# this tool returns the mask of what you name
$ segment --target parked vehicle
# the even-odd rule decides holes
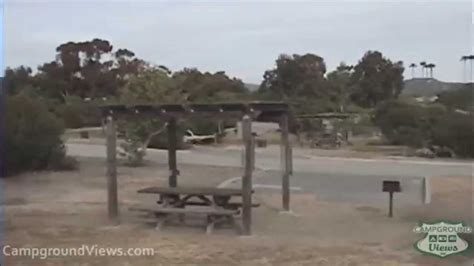
[[[208,135],[195,135],[190,129],[186,130],[184,137],[183,138],[183,139],[185,143],[198,144],[211,143],[215,143],[216,141],[216,134]]]
[[[312,148],[317,148],[336,149],[341,147],[343,139],[342,138],[342,134],[338,133],[334,134],[330,133],[322,133],[322,134],[318,136],[314,139],[312,140],[311,145]]]

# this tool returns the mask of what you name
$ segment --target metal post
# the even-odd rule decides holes
[[[389,217],[393,217],[393,192],[389,192]]]
[[[170,174],[169,177],[169,186],[172,187],[176,187],[177,185],[177,176],[179,173],[177,167],[176,151],[177,149],[177,131],[176,120],[173,118],[168,121],[167,129],[168,139],[168,162]]]
[[[282,204],[285,211],[290,211],[290,182],[289,177],[292,170],[292,155],[291,148],[289,142],[288,114],[281,115],[280,125],[281,133],[281,150],[282,161],[281,159],[282,164]]]
[[[243,118],[242,123],[243,139],[245,147],[244,173],[242,180],[242,201],[243,199],[242,211],[243,235],[251,235],[251,224],[252,186],[252,163],[253,148],[252,139],[251,120],[249,116],[245,115]]]
[[[430,204],[431,202],[431,187],[429,177],[423,177],[422,182],[422,190],[423,200],[423,204]]]
[[[107,139],[107,178],[108,200],[108,214],[110,221],[114,224],[118,224],[118,203],[117,180],[117,169],[116,146],[116,129],[114,120],[112,116],[108,116],[107,119],[106,137]]]

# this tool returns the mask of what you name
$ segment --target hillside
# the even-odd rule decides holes
[[[459,89],[464,85],[461,83],[445,82],[430,78],[413,78],[415,79],[406,80],[404,89],[402,93],[403,95],[418,96],[433,96],[441,92],[446,91]]]

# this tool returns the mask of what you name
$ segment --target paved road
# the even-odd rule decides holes
[[[415,160],[395,159],[368,159],[346,158],[338,158],[310,156],[295,156],[293,160],[293,164],[295,172],[300,172],[316,174],[347,175],[371,175],[388,176],[411,177],[428,177],[439,176],[443,177],[456,176],[466,176],[471,177],[473,173],[473,162],[453,161]],[[203,147],[199,147],[192,150],[178,151],[178,162],[183,163],[203,165],[230,166],[241,166],[241,152],[238,150],[220,149]],[[100,158],[105,157],[105,147],[101,145],[77,144],[67,144],[68,153],[74,156],[96,157]],[[279,154],[257,151],[256,160],[256,167],[265,170],[280,170],[280,165]],[[148,150],[147,159],[159,161],[166,161],[166,150]]]
[[[291,185],[298,189],[313,192],[319,197],[324,199],[363,202],[386,202],[387,195],[381,192],[381,180],[400,180],[404,191],[398,198],[401,203],[421,203],[422,177],[429,177],[472,176],[473,164],[469,162],[455,161],[414,160],[398,159],[370,159],[336,158],[295,155],[293,162],[294,174],[291,179]],[[241,152],[236,149],[220,149],[205,147],[198,147],[192,150],[178,152],[178,163],[221,166],[241,166]],[[280,184],[280,161],[278,152],[271,153],[266,150],[257,150],[256,163],[255,183],[273,186]],[[68,153],[75,156],[96,157],[105,157],[105,147],[101,145],[77,144],[67,144]],[[149,160],[166,162],[167,157],[166,151],[149,150],[147,156]]]

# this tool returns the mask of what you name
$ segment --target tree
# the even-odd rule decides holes
[[[115,96],[117,95],[117,88],[122,87],[130,75],[137,73],[147,66],[144,61],[134,58],[134,53],[125,49],[119,49],[113,53],[113,47],[107,40],[93,39],[92,41],[78,42],[70,42],[59,45],[56,49],[57,54],[55,60],[51,62],[43,64],[38,68],[39,72],[36,76],[39,86],[51,97],[64,101],[69,96],[77,96],[83,99],[88,98],[92,99],[97,98]]]
[[[425,66],[430,72],[430,73],[429,77],[432,78],[433,78],[433,70],[436,66],[435,64],[431,63],[430,63]]]
[[[7,94],[12,95],[19,93],[21,89],[33,85],[32,72],[31,68],[22,66],[13,69],[11,68],[6,68],[3,81],[3,85],[5,89]]]
[[[414,63],[411,63],[409,66],[411,69],[412,78],[416,77],[415,76],[415,68],[418,66]]]
[[[470,74],[469,81],[472,82],[473,80],[472,75],[473,69],[473,65],[472,61],[474,60],[474,55],[466,55],[461,57],[461,61],[462,61],[464,65],[463,68],[463,80],[466,81],[466,79],[467,79],[465,74],[466,70],[466,61],[469,61],[470,63]]]
[[[423,62],[420,62],[420,66],[423,68],[421,68],[422,70],[422,77],[425,77],[425,71],[427,63],[425,61],[421,61]]]
[[[120,95],[119,97],[120,101],[126,104],[149,103],[165,104],[166,103],[180,103],[184,102],[184,97],[179,90],[176,90],[172,78],[164,71],[158,68],[151,68],[130,77],[128,81],[120,91]]]
[[[179,91],[174,89],[173,82],[168,73],[159,68],[151,68],[132,76],[131,75],[125,86],[120,90],[119,101],[125,104],[153,103],[160,104],[182,102],[183,98]],[[143,164],[143,160],[148,146],[153,138],[163,132],[166,128],[166,122],[156,118],[148,118],[138,118],[131,120],[119,121],[119,126],[125,133],[125,142],[121,146],[122,150],[119,154],[127,158],[127,161],[130,166],[139,166]]]
[[[264,79],[259,89],[264,94],[271,94],[271,96],[280,99],[287,99],[304,95],[307,97],[315,96],[319,94],[323,84],[325,81],[324,75],[326,72],[326,66],[322,57],[311,54],[306,54],[302,56],[296,54],[292,56],[286,55],[281,55],[276,61],[276,69],[268,70],[264,73]]]
[[[374,108],[379,102],[397,98],[403,89],[403,73],[404,69],[403,64],[401,61],[394,63],[390,60],[386,58],[379,51],[368,51],[354,68],[354,72],[351,76],[351,99],[357,104],[362,107]]]
[[[175,85],[174,90],[183,96],[181,102],[188,102],[211,103],[216,102],[241,101],[249,100],[250,95],[248,90],[242,81],[238,79],[229,77],[222,71],[214,73],[213,74],[208,72],[203,73],[196,69],[186,68],[171,75]]]
[[[124,87],[120,91],[120,101],[125,104],[149,103],[166,104],[207,103],[223,102],[235,100],[242,100],[248,98],[249,94],[243,83],[239,80],[234,78],[230,78],[223,72],[217,72],[213,74],[207,72],[203,73],[196,69],[186,69],[173,73],[163,65],[156,68],[149,68],[135,75],[130,76],[128,81]],[[123,150],[122,154],[127,157],[130,164],[136,166],[141,165],[146,154],[146,149],[153,140],[157,138],[165,130],[166,122],[156,118],[146,118],[144,119],[135,119],[132,121],[123,121],[120,123],[126,134],[126,143],[122,146]],[[210,125],[208,121],[193,120],[188,126],[199,126],[204,123],[208,126]],[[179,136],[183,133],[180,129]]]
[[[295,113],[311,113],[325,111],[338,110],[337,100],[331,101],[331,93],[325,76],[326,70],[326,66],[322,57],[312,54],[299,55],[295,54],[291,56],[287,55],[281,55],[276,61],[276,68],[268,70],[264,73],[263,80],[258,90],[258,97],[267,100],[280,100],[288,102]]]
[[[350,94],[349,93],[350,81],[352,73],[353,67],[345,64],[344,62],[341,62],[339,66],[333,71],[327,74],[327,79],[329,88],[331,95],[331,99],[335,101],[339,107],[338,111],[342,112],[346,111],[346,107],[350,104],[349,98]]]

